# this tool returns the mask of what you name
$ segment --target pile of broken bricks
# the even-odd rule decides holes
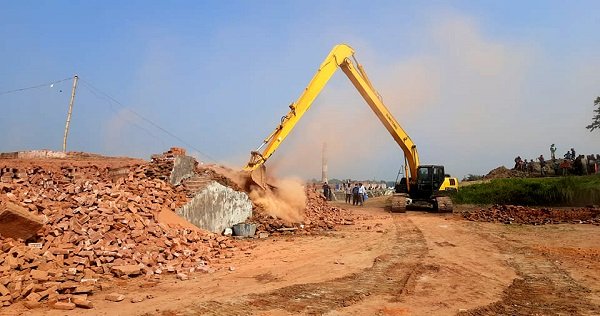
[[[77,167],[29,164],[25,167],[3,167],[1,171],[0,194],[0,308],[21,301],[29,308],[45,305],[58,309],[91,308],[100,291],[104,291],[113,278],[124,279],[135,277],[159,279],[164,275],[172,275],[181,280],[187,280],[192,273],[210,271],[209,264],[233,257],[238,250],[238,243],[233,239],[197,229],[193,229],[161,223],[160,216],[161,212],[172,212],[190,200],[184,186],[173,186],[164,180],[175,156],[182,153],[173,150],[155,158],[150,164],[135,164],[113,170],[90,165],[81,165]],[[353,224],[352,215],[345,210],[330,206],[321,195],[311,190],[307,190],[307,205],[304,222],[292,224],[257,212],[258,236],[264,236],[265,232],[274,233],[301,231],[305,232],[333,229],[335,224]],[[225,184],[234,185],[228,178],[217,173],[204,171],[207,176]],[[118,294],[110,294],[105,299],[117,301],[124,299]]]
[[[185,149],[176,147],[173,147],[169,150],[161,154],[155,154],[151,156],[151,163],[145,166],[145,175],[149,178],[162,180],[168,183],[173,169],[176,157],[185,155],[186,153]]]
[[[565,209],[537,208],[533,208],[524,206],[504,205],[494,205],[488,208],[465,212],[461,215],[468,220],[483,222],[495,222],[509,224],[522,224],[537,225],[566,223],[589,224],[600,225],[600,208],[596,207],[577,208]]]
[[[354,221],[352,213],[346,210],[330,205],[322,195],[310,188],[305,189],[307,200],[306,208],[304,211],[304,218],[302,222],[292,223],[268,215],[262,210],[255,208],[253,216],[249,221],[257,224],[257,234],[266,233],[276,235],[284,233],[288,234],[293,233],[309,233],[335,229],[335,225],[353,225]]]
[[[305,212],[305,226],[318,228],[319,229],[334,229],[335,225],[353,225],[354,221],[352,213],[346,210],[330,205],[322,194],[312,189],[306,189],[307,201],[307,206]]]
[[[33,307],[43,303],[58,309],[68,309],[76,307],[88,308],[92,306],[89,296],[113,278],[126,278],[140,276],[153,279],[165,274],[175,275],[182,280],[187,279],[190,273],[208,271],[211,262],[233,256],[236,249],[234,240],[204,231],[163,224],[159,220],[159,213],[170,212],[187,201],[184,189],[178,189],[161,180],[146,178],[146,166],[133,166],[127,175],[113,182],[108,171],[91,167],[80,167],[76,176],[60,170],[47,171],[42,168],[34,168],[11,173],[20,175],[7,184],[0,185],[1,200],[0,205],[0,306],[7,306],[24,299],[26,306]]]

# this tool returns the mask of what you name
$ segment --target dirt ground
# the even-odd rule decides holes
[[[391,214],[384,211],[382,197],[368,200],[364,207],[347,207],[359,217],[355,225],[341,227],[336,231],[310,236],[272,237],[245,241],[241,247],[243,255],[230,259],[210,273],[196,274],[190,280],[180,281],[174,278],[155,283],[140,279],[124,280],[110,288],[93,295],[94,308],[89,310],[60,311],[47,308],[28,310],[19,303],[0,311],[2,315],[287,315],[296,314],[321,315],[600,315],[600,226],[568,224],[535,226],[469,222],[454,214],[432,214],[421,212]],[[124,293],[128,298],[118,303],[103,300],[104,295],[114,292]],[[141,303],[131,303],[129,298],[146,298]]]

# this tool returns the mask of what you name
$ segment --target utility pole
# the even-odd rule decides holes
[[[327,172],[328,174],[328,169],[327,162],[328,164],[327,153],[327,147],[326,143],[323,143],[322,150],[322,181],[323,183],[328,182],[328,177]]]
[[[76,74],[74,77],[72,90],[70,99],[69,104],[68,112],[67,116],[65,129],[63,141],[63,152],[66,152],[67,140],[69,129],[71,119],[72,111],[73,106],[75,98],[75,94],[77,86],[78,81],[78,77]]]

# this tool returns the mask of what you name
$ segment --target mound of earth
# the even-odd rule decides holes
[[[501,166],[491,170],[486,176],[485,174],[484,179],[489,179],[510,178],[522,178],[527,177],[527,174],[524,172],[507,168],[503,166]]]

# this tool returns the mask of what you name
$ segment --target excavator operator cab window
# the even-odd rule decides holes
[[[435,166],[431,169],[433,169],[433,176],[432,178],[433,182],[433,186],[436,188],[438,188],[441,184],[442,183],[444,178],[444,174],[443,169]]]
[[[430,182],[431,176],[431,168],[427,167],[420,167],[418,170],[418,176],[417,178],[418,182]]]

